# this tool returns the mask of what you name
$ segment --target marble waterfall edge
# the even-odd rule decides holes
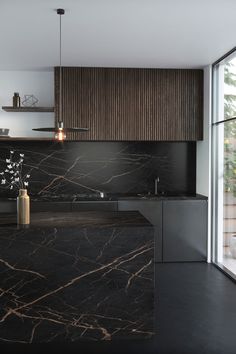
[[[44,343],[53,342],[66,343],[84,340],[101,340],[151,338],[154,333],[154,242],[153,227],[145,220],[140,222],[141,215],[136,212],[118,212],[96,216],[96,214],[87,213],[83,218],[80,212],[81,224],[76,226],[75,221],[73,227],[68,226],[69,222],[57,225],[55,217],[48,214],[48,222],[45,222],[45,213],[34,214],[30,228],[26,229],[19,229],[9,221],[3,220],[0,229],[0,343]],[[93,220],[91,226],[86,225],[86,218],[90,217],[88,224]],[[104,226],[100,221],[104,217]],[[98,219],[100,224],[95,226]],[[68,217],[73,217],[68,212]]]

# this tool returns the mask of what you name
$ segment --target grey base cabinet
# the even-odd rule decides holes
[[[118,201],[118,210],[137,210],[142,214],[154,225],[155,239],[155,262],[181,262],[202,261],[206,261],[207,257],[207,200],[174,200],[131,200],[122,200]]]
[[[12,201],[14,200],[2,201],[0,199],[0,214],[7,213],[16,213],[17,211],[17,205],[16,200]]]
[[[72,202],[71,205],[71,211],[97,211],[95,210],[104,211],[117,211],[118,207],[118,205],[117,201],[80,201],[78,202]]]
[[[118,201],[118,210],[121,211],[134,210],[138,211],[149,221],[153,224],[154,228],[155,250],[155,261],[158,262],[162,262],[162,201],[149,201],[151,200],[144,201],[140,200],[132,201],[123,200],[125,201]]]
[[[169,200],[167,201],[163,201],[163,261],[166,262],[191,261],[206,261],[207,255],[207,200]]]

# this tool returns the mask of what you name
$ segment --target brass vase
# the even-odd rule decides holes
[[[19,194],[17,198],[17,223],[19,224],[26,225],[30,224],[30,199],[27,193],[27,189],[20,189],[19,192]]]

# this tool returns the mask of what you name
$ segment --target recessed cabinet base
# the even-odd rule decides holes
[[[171,201],[163,201],[163,262],[206,261],[207,255],[207,201],[201,200],[175,200]]]

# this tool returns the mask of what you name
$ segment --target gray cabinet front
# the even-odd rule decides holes
[[[134,200],[130,201],[126,200],[122,200],[118,202],[118,210],[121,211],[132,210],[136,210],[140,212],[147,220],[151,222],[154,227],[155,250],[155,262],[162,262],[162,201],[154,201],[146,200],[148,201],[138,200]]]
[[[203,200],[171,200],[163,201],[163,262],[189,261],[206,261],[207,255],[207,201]]]
[[[16,200],[10,200],[6,201],[0,201],[0,214],[5,213],[16,213],[17,209],[17,205]]]
[[[71,210],[74,211],[117,211],[118,206],[117,205],[117,201],[80,201],[78,202],[72,202],[71,205]]]

